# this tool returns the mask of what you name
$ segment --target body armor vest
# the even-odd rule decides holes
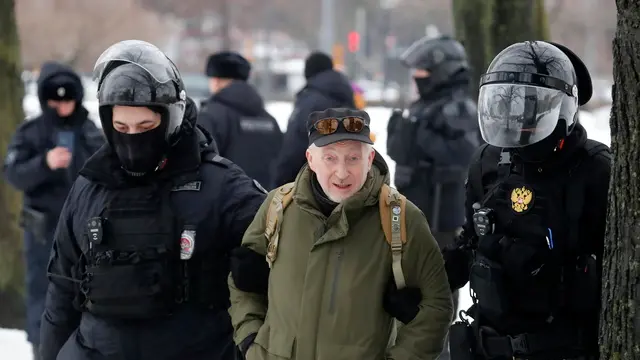
[[[567,188],[572,185],[574,168],[544,174],[533,169],[526,170],[534,172],[525,174],[523,167],[509,162],[498,166],[498,178],[488,188],[481,207],[493,210],[495,225],[493,233],[480,236],[475,258],[470,271],[470,285],[475,293],[475,302],[480,315],[495,324],[504,324],[506,328],[530,327],[532,322],[540,324],[550,323],[559,313],[593,311],[597,305],[597,282],[584,280],[585,276],[592,277],[595,270],[595,261],[591,265],[590,272],[587,276],[585,260],[591,254],[581,254],[572,238],[571,220],[568,216],[569,199]]]
[[[178,276],[180,267],[180,235],[174,215],[169,205],[169,191],[152,186],[140,188],[121,189],[115,192],[100,217],[89,219],[87,226],[89,241],[86,270],[84,274],[82,291],[85,297],[84,308],[97,316],[132,318],[145,318],[170,314],[176,299],[181,297],[181,288],[174,285],[179,282]]]
[[[86,228],[89,244],[81,277],[80,296],[77,300],[83,310],[98,316],[128,319],[143,319],[171,315],[179,304],[190,303],[211,309],[225,310],[228,305],[228,296],[225,296],[228,261],[223,249],[216,248],[212,241],[201,241],[194,247],[197,230],[202,219],[190,224],[186,223],[172,211],[170,199],[172,191],[180,191],[191,184],[197,184],[197,192],[200,188],[199,182],[191,182],[178,189],[170,183],[125,189],[113,190],[107,205],[99,217],[89,219]],[[209,214],[210,203],[203,201],[202,218]]]

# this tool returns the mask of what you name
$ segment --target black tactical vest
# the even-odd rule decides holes
[[[229,305],[226,277],[229,271],[228,255],[219,242],[213,241],[209,225],[204,219],[210,212],[212,204],[206,201],[192,205],[201,208],[201,218],[188,223],[172,210],[170,198],[172,193],[179,191],[200,191],[201,181],[182,181],[181,183],[171,182],[127,189],[113,189],[104,209],[99,217],[89,219],[85,228],[89,243],[81,273],[80,294],[76,300],[82,310],[106,318],[142,319],[171,315],[179,304],[188,303],[210,309],[225,310]],[[205,154],[205,161],[226,166],[227,159]]]
[[[559,313],[587,311],[593,311],[597,305],[598,290],[594,279],[582,279],[586,277],[593,278],[595,271],[595,260],[591,264],[587,274],[585,260],[591,254],[581,254],[575,237],[577,232],[571,215],[570,205],[576,195],[567,189],[576,185],[577,176],[581,161],[575,165],[544,174],[541,169],[527,168],[528,174],[521,165],[507,163],[498,166],[495,181],[487,182],[481,208],[493,209],[495,226],[494,234],[479,237],[478,248],[471,268],[470,285],[475,294],[475,301],[480,315],[494,323],[509,324],[511,319],[521,323],[523,318],[538,323],[551,322]]]

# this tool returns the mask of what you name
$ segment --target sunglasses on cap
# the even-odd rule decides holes
[[[338,129],[340,123],[342,123],[343,127],[347,132],[354,133],[360,133],[363,129],[369,125],[364,118],[351,116],[350,117],[336,118],[327,118],[321,119],[315,122],[313,126],[319,134],[323,135],[327,135],[335,133]]]

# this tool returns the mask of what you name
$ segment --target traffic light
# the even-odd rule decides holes
[[[356,31],[351,31],[348,35],[348,50],[353,53],[358,51],[360,47],[360,34]]]

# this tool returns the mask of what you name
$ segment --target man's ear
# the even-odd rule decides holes
[[[373,161],[375,157],[375,151],[372,147],[368,157],[368,169],[370,170],[372,166]]]
[[[307,161],[310,169],[313,171],[314,171],[314,167],[312,159],[313,159],[311,151],[308,149],[307,148],[305,155]]]

